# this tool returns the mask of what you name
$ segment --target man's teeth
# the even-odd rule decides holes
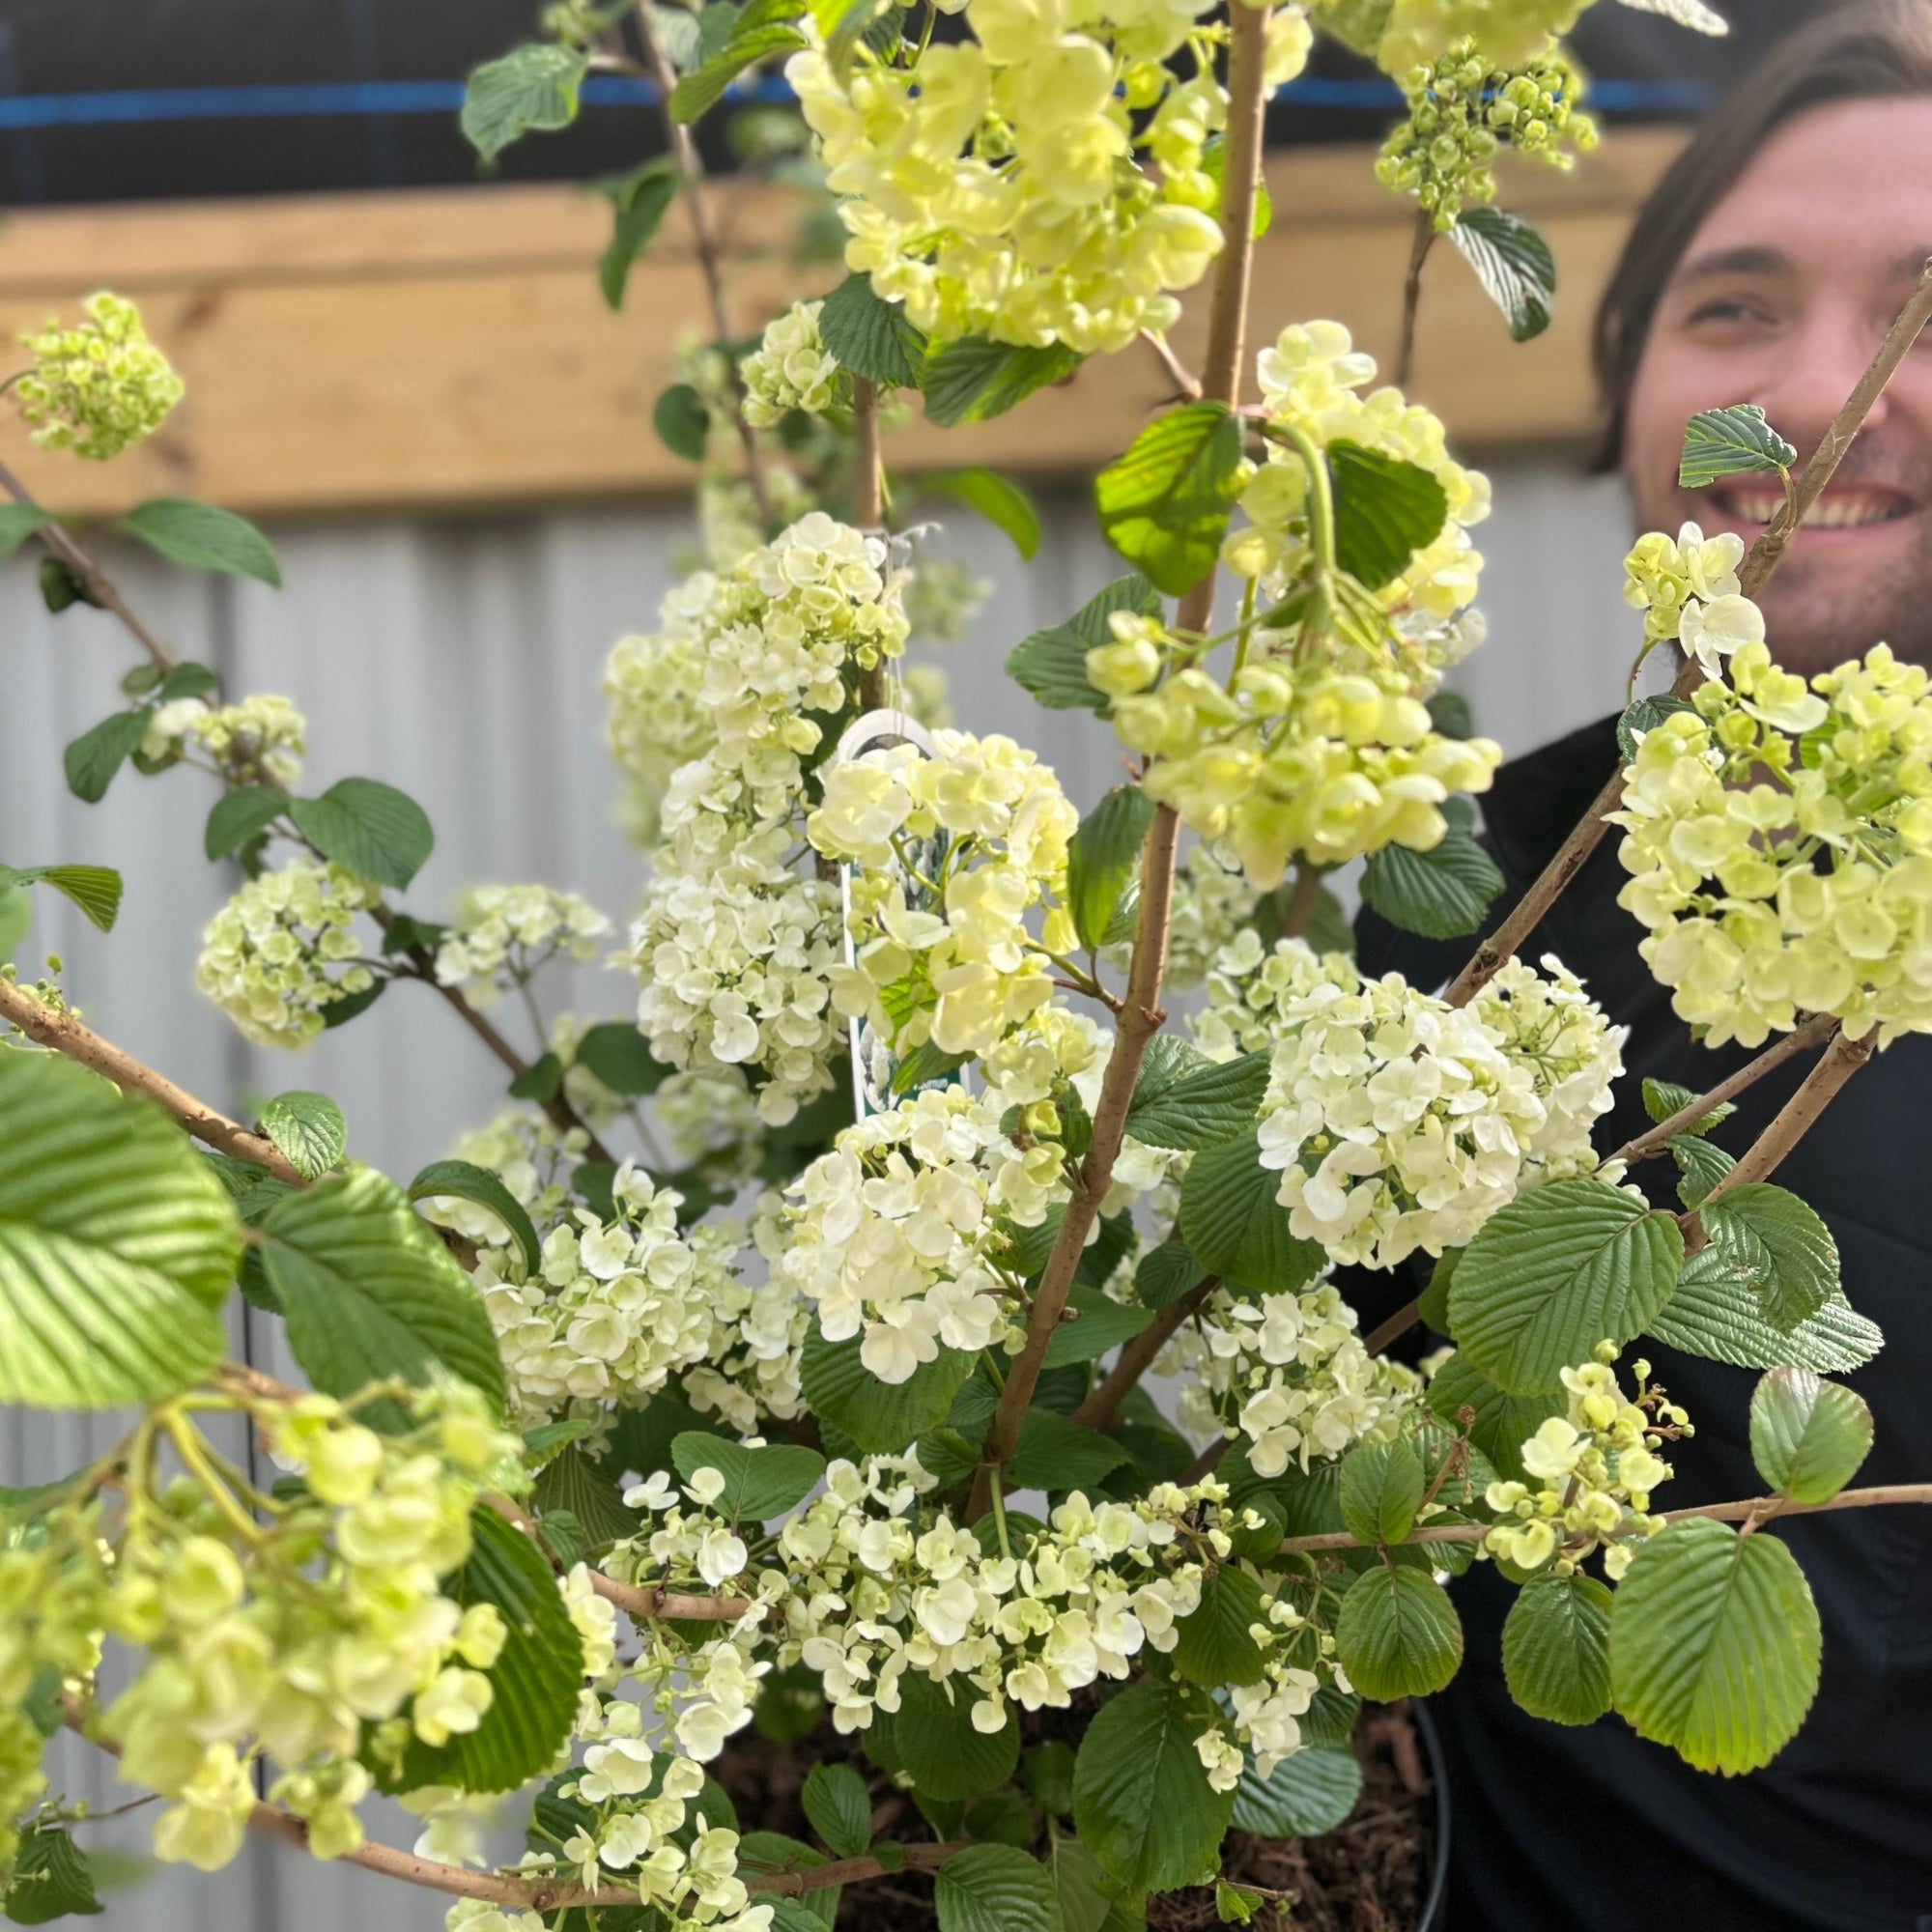
[[[1826,528],[1861,527],[1892,521],[1909,513],[1910,506],[1893,497],[1827,497],[1815,502],[1803,520],[1804,526]],[[1781,496],[1741,497],[1734,498],[1731,506],[1740,520],[1768,526],[1783,505]]]

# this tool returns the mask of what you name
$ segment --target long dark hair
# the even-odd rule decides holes
[[[1932,94],[1932,0],[1849,0],[1784,39],[1721,107],[1710,117],[1659,183],[1637,218],[1596,315],[1592,359],[1605,420],[1597,468],[1613,469],[1621,458],[1627,402],[1658,304],[1685,251],[1709,213],[1728,192],[1776,129],[1806,109],[1833,101]]]

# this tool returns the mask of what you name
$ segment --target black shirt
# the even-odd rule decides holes
[[[1932,1932],[1932,1506],[1903,1506],[1790,1518],[1776,1525],[1807,1575],[1825,1629],[1822,1690],[1799,1735],[1766,1770],[1735,1780],[1698,1774],[1612,1717],[1579,1731],[1527,1718],[1509,1699],[1500,1669],[1500,1629],[1515,1590],[1480,1563],[1455,1589],[1468,1639],[1463,1672],[1435,1702],[1451,1766],[1452,1932]],[[1932,1480],[1932,1037],[1902,1038],[1861,1071],[1774,1177],[1816,1208],[1836,1236],[1846,1296],[1883,1329],[1887,1345],[1872,1363],[1845,1378],[1872,1406],[1877,1437],[1859,1485]],[[1643,1131],[1640,1081],[1647,1074],[1703,1092],[1751,1056],[1736,1046],[1714,1051],[1694,1043],[1636,953],[1642,928],[1614,902],[1624,880],[1613,829],[1523,952],[1528,960],[1554,952],[1630,1035],[1617,1108],[1599,1128],[1604,1151]],[[1508,881],[1496,919],[1541,870],[1615,765],[1614,721],[1602,722],[1503,769],[1485,802],[1486,840]],[[1656,1496],[1658,1509],[1761,1494],[1747,1444],[1747,1405],[1757,1375],[1644,1342],[1633,1345],[1696,1424],[1696,1436],[1667,1452],[1677,1474]],[[1419,941],[1365,912],[1357,929],[1363,966],[1374,973],[1399,969],[1416,985],[1441,984],[1475,945]],[[1735,1155],[1747,1148],[1812,1064],[1804,1054],[1750,1089],[1713,1138]],[[1408,1281],[1354,1276],[1366,1326],[1413,1292]],[[1667,1157],[1635,1175],[1655,1203],[1674,1203],[1675,1167]],[[1387,1304],[1358,1292],[1378,1279]]]

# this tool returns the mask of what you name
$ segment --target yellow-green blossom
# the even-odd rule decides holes
[[[88,321],[69,328],[52,320],[43,330],[23,333],[20,342],[35,356],[34,368],[18,380],[15,390],[38,445],[100,460],[112,458],[155,433],[185,393],[185,386],[160,351],[148,338],[135,303],[103,290],[82,303]]]

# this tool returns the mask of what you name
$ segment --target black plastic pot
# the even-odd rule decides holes
[[[1427,1756],[1434,1796],[1433,1876],[1416,1932],[1447,1932],[1447,1907],[1446,1903],[1452,1822],[1452,1804],[1445,1757],[1434,1716],[1425,1704],[1416,1701],[1409,1708]]]

